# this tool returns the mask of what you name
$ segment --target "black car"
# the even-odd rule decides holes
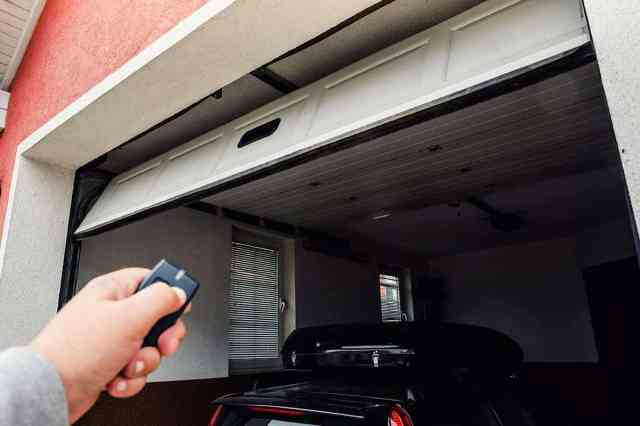
[[[529,426],[534,423],[513,395],[517,389],[514,379],[523,357],[521,349],[513,340],[495,331],[479,327],[448,324],[397,323],[393,324],[317,327],[296,330],[287,340],[282,351],[285,368],[308,372],[308,380],[283,385],[260,388],[242,394],[226,396],[217,400],[210,426],[359,425],[399,426],[418,425]]]

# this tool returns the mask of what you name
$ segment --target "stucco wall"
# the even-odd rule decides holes
[[[617,0],[613,1],[583,0],[589,22],[603,84],[629,191],[629,197],[636,225],[640,219],[640,161],[640,80],[638,76],[640,72],[640,35],[640,3],[636,0]]]
[[[0,230],[4,221],[17,145],[29,135],[68,105],[202,5],[207,0],[48,0],[11,88],[12,93],[5,132],[0,137]]]

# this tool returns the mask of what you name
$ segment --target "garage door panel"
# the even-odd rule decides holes
[[[385,51],[359,66],[352,66],[340,72],[322,88],[317,115],[308,136],[316,136],[362,119],[385,110],[415,99],[416,94],[423,91],[423,73],[415,70],[423,70],[425,63],[431,62],[429,38],[422,35],[414,42],[410,42],[402,48],[390,51]]]
[[[161,173],[157,177],[159,183],[151,190],[152,198],[162,200],[169,194],[179,193],[188,191],[190,185],[204,180],[211,176],[220,165],[226,143],[223,133],[214,130],[172,151],[165,157]]]
[[[131,207],[148,202],[150,198],[150,191],[157,182],[162,164],[162,159],[155,159],[116,177],[115,177],[90,211],[85,220],[88,222],[103,221],[113,217],[119,217],[127,214]]]
[[[308,107],[310,97],[308,93],[298,93],[297,96],[285,103],[260,109],[243,117],[242,121],[232,123],[230,140],[220,167],[221,172],[228,173],[234,169],[246,167],[264,161],[268,157],[274,157],[301,139],[306,114],[308,122]],[[262,137],[258,134],[258,139],[247,145],[241,146],[241,141],[251,132],[255,132],[261,128],[270,125],[274,126],[275,130]]]
[[[458,78],[462,76],[485,71],[513,60],[586,34],[585,24],[579,2],[572,2],[552,0],[513,0],[511,1],[488,1],[473,10],[452,19],[450,23],[450,55],[447,67],[447,80]]]

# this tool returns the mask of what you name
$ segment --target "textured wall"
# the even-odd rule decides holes
[[[6,129],[0,140],[0,184],[2,190],[0,200],[0,230],[5,214],[16,148],[20,142],[68,105],[203,4],[207,0],[48,0],[23,61],[13,83]]]
[[[15,164],[16,170],[20,170],[17,176],[17,184],[29,190],[14,193],[13,206],[24,214],[13,216],[11,220],[13,226],[19,229],[27,229],[31,232],[16,233],[15,238],[6,239],[0,247],[0,300],[2,304],[0,311],[0,350],[12,345],[28,343],[56,311],[68,220],[68,215],[63,216],[57,213],[63,211],[69,211],[74,176],[72,172],[22,157]],[[48,224],[42,229],[35,229],[30,225],[38,218],[46,218]],[[28,267],[37,261],[39,268]],[[34,199],[39,208],[34,208]],[[29,285],[20,285],[21,281]]]
[[[636,223],[640,220],[640,78],[640,25],[640,3],[636,0],[617,0],[613,1],[583,0],[589,21],[606,96],[620,152]]]

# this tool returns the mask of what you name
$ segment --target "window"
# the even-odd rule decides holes
[[[246,369],[253,370],[279,367],[279,342],[280,338],[279,309],[279,250],[237,242],[232,242],[229,309],[230,324],[229,335],[229,348],[230,370],[235,371]]]
[[[399,276],[385,273],[381,273],[379,276],[381,307],[381,317],[383,322],[396,321],[400,321],[402,317],[400,299]]]

